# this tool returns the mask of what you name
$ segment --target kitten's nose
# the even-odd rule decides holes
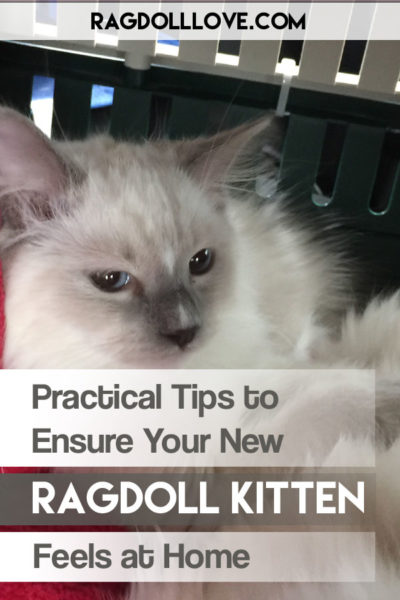
[[[182,329],[178,329],[174,331],[164,332],[160,332],[162,336],[168,339],[173,343],[177,345],[182,349],[190,343],[194,338],[199,328],[198,326],[194,326],[188,328]]]

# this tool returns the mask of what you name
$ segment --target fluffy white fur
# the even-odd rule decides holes
[[[331,252],[288,218],[280,200],[263,204],[235,184],[235,177],[244,180],[240,162],[248,162],[247,148],[260,138],[264,145],[268,136],[268,120],[200,140],[179,142],[118,143],[104,136],[83,142],[50,144],[28,121],[6,108],[0,112],[0,188],[3,228],[0,237],[5,278],[7,331],[4,362],[8,368],[58,368],[217,367],[226,368],[375,367],[379,375],[378,398],[378,582],[374,584],[200,585],[137,584],[131,587],[131,600],[267,598],[271,600],[311,600],[318,599],[391,600],[399,597],[400,483],[398,475],[400,445],[397,441],[399,419],[397,373],[400,357],[399,296],[372,301],[360,315],[346,305],[347,276],[340,267],[338,252]],[[282,425],[293,431],[307,427],[307,412],[319,410],[321,431],[326,442],[325,464],[338,464],[351,453],[355,464],[362,465],[367,450],[373,443],[373,432],[363,429],[363,402],[350,386],[338,401],[318,403],[325,390],[313,389],[313,403],[294,402]],[[201,329],[192,344],[183,350],[159,337],[159,315],[164,312],[183,326],[195,319]],[[109,270],[131,272],[136,286],[110,295],[94,287],[90,274]],[[189,276],[188,261],[199,249],[211,246],[216,252],[215,265],[208,274],[195,278]],[[332,560],[341,560],[332,548]],[[188,303],[179,300],[183,291]],[[166,306],[165,297],[174,299]]]

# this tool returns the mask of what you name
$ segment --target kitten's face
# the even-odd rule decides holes
[[[213,330],[213,321],[225,297],[229,295],[232,266],[229,225],[224,210],[183,172],[175,167],[137,164],[133,153],[129,170],[110,157],[109,170],[105,173],[90,167],[84,182],[74,192],[74,198],[69,201],[75,206],[70,214],[40,223],[17,249],[10,261],[12,268],[7,273],[7,297],[19,296],[22,288],[27,305],[21,309],[28,343],[34,344],[41,363],[68,366],[69,361],[76,366],[87,364],[86,356],[106,355],[111,365],[155,367],[179,366],[185,355],[203,343]],[[52,345],[42,334],[57,335],[57,353],[53,353]],[[29,333],[38,330],[42,332],[36,340],[29,341]],[[11,326],[16,320],[16,315],[7,315]],[[96,358],[93,367],[101,360]]]

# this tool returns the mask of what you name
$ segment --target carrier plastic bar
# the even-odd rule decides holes
[[[181,40],[179,48],[179,60],[190,63],[195,63],[205,65],[214,66],[218,45],[218,40],[209,40],[201,41],[197,40],[193,41],[189,41]]]
[[[298,77],[298,82],[306,82],[309,84],[331,85],[335,85],[335,80],[339,67],[345,40],[309,40],[305,39],[303,46]],[[347,19],[347,29],[349,28],[354,5],[350,3],[341,7],[341,11],[344,19]],[[313,20],[318,17],[312,4],[308,16],[308,23],[310,27],[313,23]],[[334,10],[329,4],[326,6],[327,18],[332,10],[334,16]]]
[[[292,79],[295,74],[297,70],[295,61],[291,59],[283,59],[281,64],[283,76],[280,93],[279,96],[276,111],[277,116],[281,116],[285,115],[286,111],[286,107],[289,95],[290,87]]]
[[[144,70],[149,69],[154,56],[155,48],[155,40],[147,40],[145,41],[120,41],[118,48],[125,52],[125,65],[133,69]]]
[[[70,20],[63,15],[71,15],[67,12],[69,8],[67,4],[62,2],[57,2],[57,35],[59,38],[63,37],[64,32],[64,28],[67,29],[67,24]],[[77,2],[74,6],[74,14],[77,22],[81,22],[85,20],[87,7],[90,6],[90,10],[94,11],[98,10],[98,3],[94,2],[83,4]],[[85,46],[92,52],[96,53],[94,38],[94,31],[92,40],[82,40],[78,42],[71,42],[71,44]],[[64,45],[64,48],[69,42],[61,42],[54,37],[54,43],[60,46]]]
[[[394,93],[399,78],[400,66],[400,41],[369,41],[366,50],[361,70],[359,84],[360,89],[377,92]]]
[[[340,62],[344,45],[344,40],[331,40],[327,41],[313,40],[309,40],[304,42],[300,66],[298,80],[314,84],[330,85],[334,85]]]
[[[100,44],[107,47],[118,47],[119,39],[118,32],[112,29],[110,30],[101,31],[95,30],[94,33],[94,41],[95,45]],[[112,2],[107,2],[99,1],[92,10],[101,12],[107,20],[111,14],[115,14],[117,16],[122,12],[120,3]]]
[[[3,35],[6,34],[7,39],[18,39],[22,37],[29,37],[33,36],[35,23],[36,6],[35,2],[30,4],[25,5],[25,9],[18,12],[12,11],[8,11],[6,23],[0,21],[0,30]]]
[[[124,62],[125,60],[120,49],[113,48],[94,45],[94,41],[82,40],[74,42],[68,42],[56,40],[46,42],[33,40],[29,42],[12,42],[27,46],[35,46],[40,48],[62,52],[74,55],[77,54],[110,60],[120,61]]]
[[[304,42],[300,61],[298,81],[302,83],[313,84],[318,88],[318,84],[324,86],[331,86],[335,85],[335,81],[339,67],[345,40],[306,40]],[[353,4],[349,4],[341,6],[341,12],[345,11],[343,18],[347,19],[347,28],[349,27],[353,10]],[[308,17],[308,23],[310,27],[317,16],[311,5]],[[327,4],[326,9],[328,18],[332,7]]]
[[[248,41],[242,40],[238,68],[244,71],[268,75],[274,75],[278,61],[281,43],[281,40],[265,41]]]

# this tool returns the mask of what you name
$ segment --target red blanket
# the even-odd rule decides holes
[[[4,583],[0,582],[0,600],[119,600],[124,597],[126,590],[126,584],[90,583]],[[1,269],[0,270],[0,359],[1,361],[4,338],[5,324],[4,311],[4,292]],[[39,469],[3,468],[3,472],[32,472],[39,471]],[[29,528],[0,528],[0,530],[20,530]]]
[[[124,594],[125,586],[118,584],[96,583],[0,583],[0,596],[1,600],[112,600],[122,600]]]

